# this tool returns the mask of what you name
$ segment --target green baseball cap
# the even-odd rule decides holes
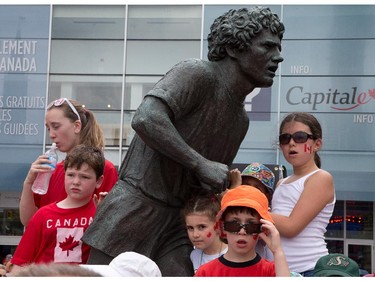
[[[317,262],[314,269],[313,273],[313,277],[326,277],[333,276],[354,277],[360,277],[359,271],[359,267],[357,263],[353,260],[346,256],[342,254],[334,253],[336,254],[331,254],[321,257]]]

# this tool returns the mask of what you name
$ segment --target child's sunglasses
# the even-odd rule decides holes
[[[72,111],[75,113],[79,121],[81,121],[81,120],[80,116],[77,111],[73,104],[66,98],[60,98],[50,103],[47,107],[47,109],[49,109],[53,106],[59,107],[60,106],[66,101]]]
[[[314,139],[313,135],[307,133],[302,131],[298,131],[293,134],[290,134],[286,133],[279,135],[279,142],[282,146],[283,145],[289,144],[290,140],[293,139],[295,143],[305,143],[310,137],[310,139]]]
[[[250,234],[259,233],[261,232],[261,224],[251,223],[252,222],[248,223],[242,224],[237,221],[225,221],[223,227],[224,225],[224,230],[230,232],[230,233],[234,233],[236,234],[240,232],[242,228],[246,231],[246,234]]]

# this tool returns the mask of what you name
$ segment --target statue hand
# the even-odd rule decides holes
[[[198,167],[196,171],[199,178],[200,178],[201,182],[203,188],[210,189],[216,193],[220,193],[224,190],[229,186],[229,170],[227,165],[217,162],[212,161],[205,159]]]

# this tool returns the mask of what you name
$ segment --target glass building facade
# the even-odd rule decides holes
[[[94,112],[104,132],[106,140],[105,156],[119,167],[134,134],[130,125],[133,114],[145,95],[153,86],[173,65],[187,58],[207,58],[207,35],[214,19],[232,8],[251,7],[251,5],[209,5],[0,5],[0,219],[0,253],[12,251],[19,241],[23,228],[19,221],[18,204],[23,181],[32,162],[51,145],[44,124],[45,107],[50,101],[63,97],[75,99]],[[369,272],[375,272],[374,249],[375,153],[375,58],[372,51],[375,46],[375,5],[271,5],[270,9],[281,17],[286,29],[282,45],[283,61],[271,88],[254,90],[246,99],[246,108],[251,119],[250,128],[235,159],[235,165],[256,162],[284,165],[290,175],[290,166],[283,158],[277,146],[278,126],[281,118],[290,111],[305,111],[313,113],[323,125],[322,167],[334,175],[337,200],[335,211],[327,231],[327,242],[331,252],[342,252],[357,260],[361,268]]]

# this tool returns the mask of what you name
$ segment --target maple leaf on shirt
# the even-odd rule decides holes
[[[65,237],[65,241],[63,242],[59,242],[59,245],[62,250],[63,251],[67,251],[67,256],[69,256],[69,251],[73,251],[75,247],[77,247],[79,245],[79,241],[75,241],[74,238],[70,234],[69,237]]]

